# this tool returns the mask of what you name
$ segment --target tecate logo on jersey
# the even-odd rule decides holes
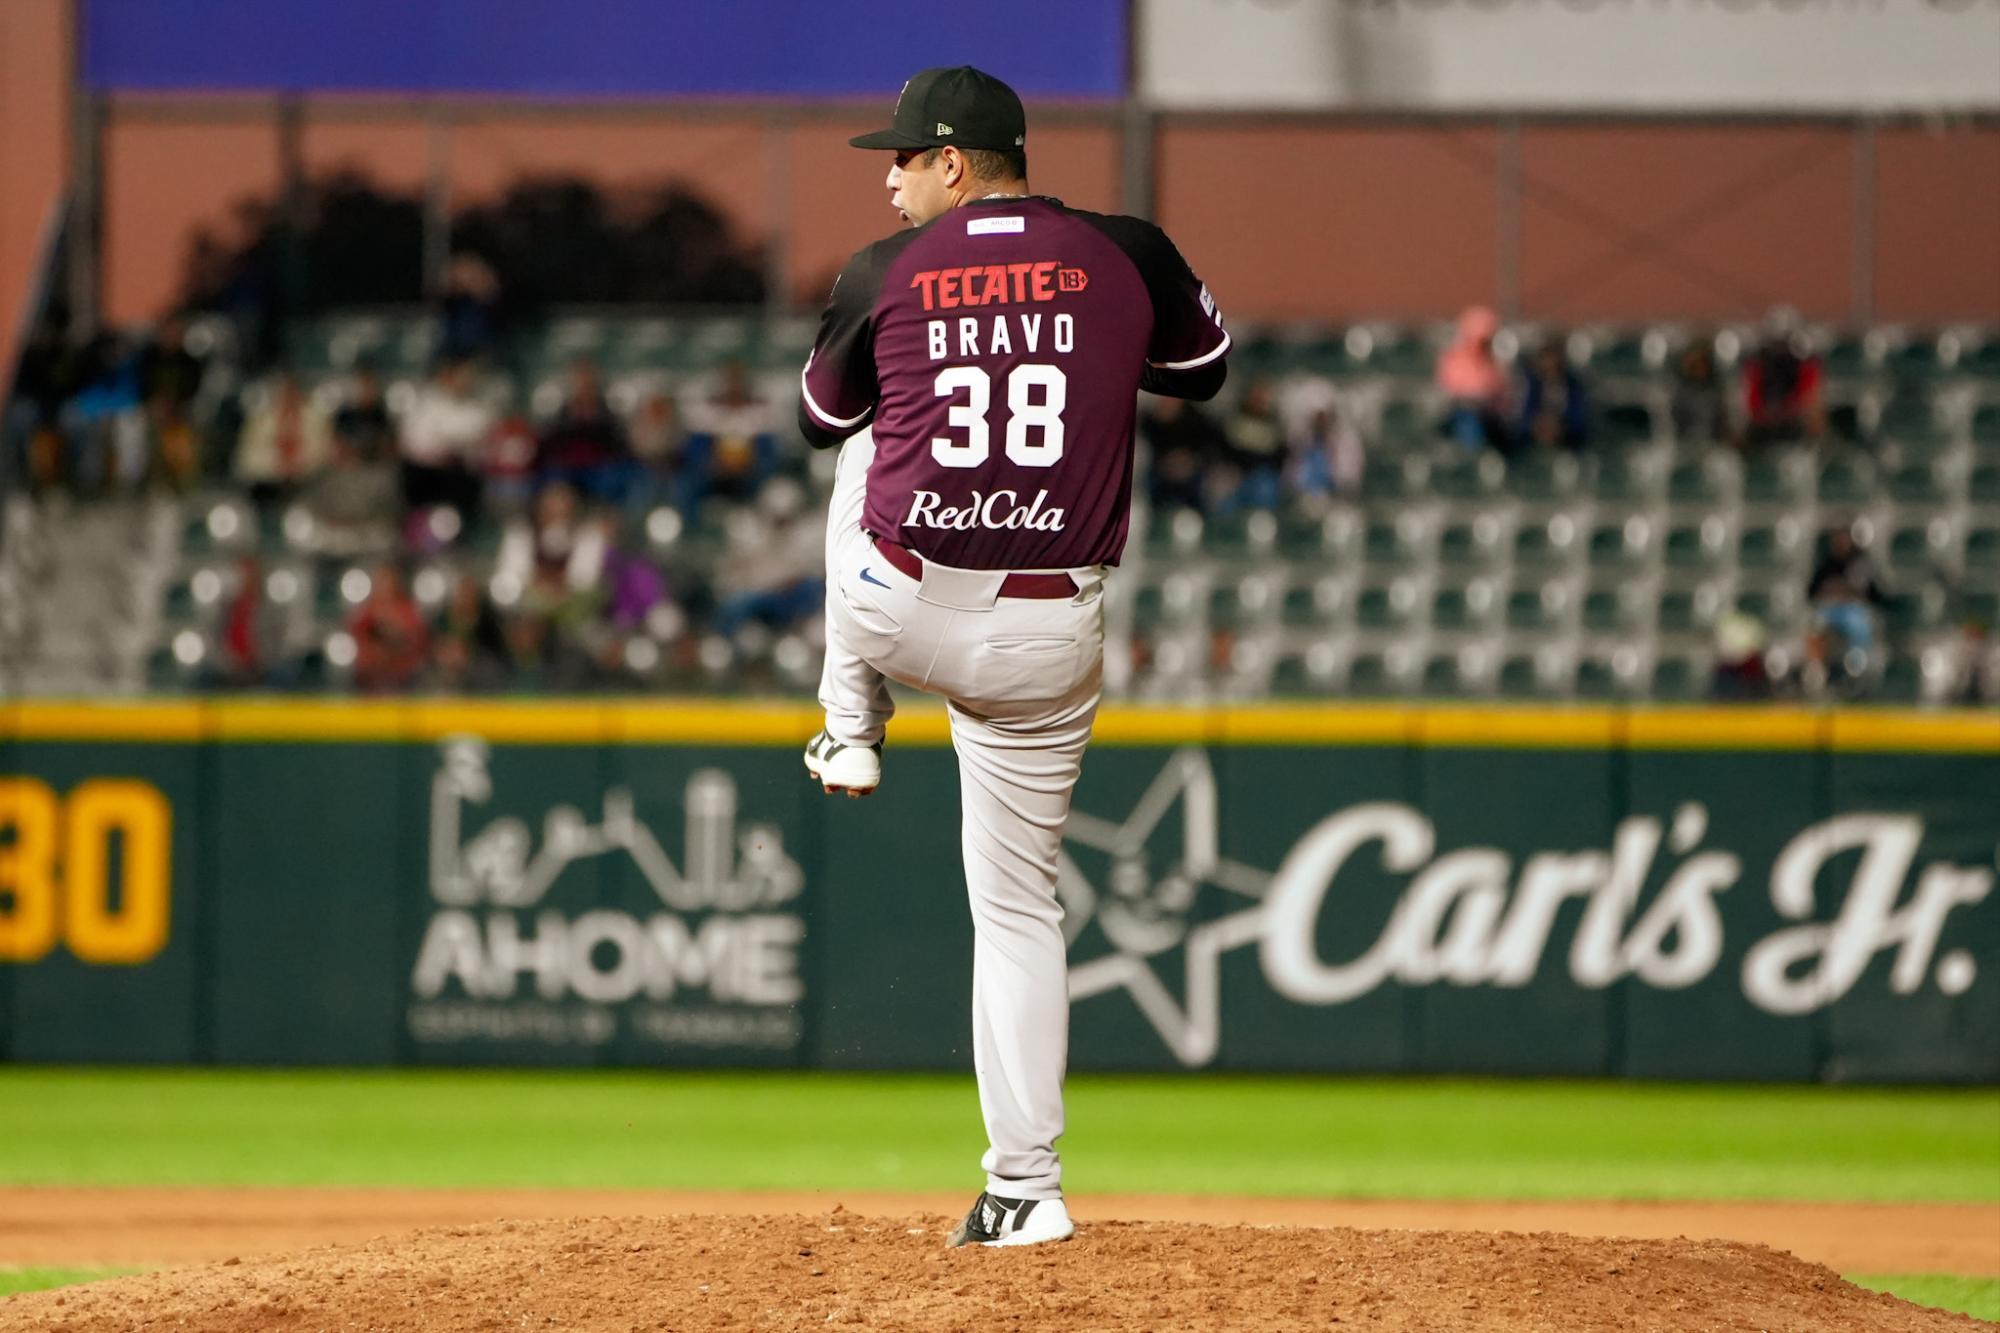
[[[1017,492],[1011,489],[997,490],[989,496],[975,490],[964,505],[946,505],[938,492],[919,489],[913,492],[911,508],[902,525],[954,531],[987,530],[1024,530],[1059,532],[1064,530],[1066,510],[1048,504],[1049,491],[1042,489],[1024,507]]]
[[[1065,293],[1082,292],[1089,284],[1086,270],[1063,266],[1060,261],[1047,261],[969,266],[920,271],[911,278],[910,287],[921,290],[924,311],[1007,303],[1048,302]]]

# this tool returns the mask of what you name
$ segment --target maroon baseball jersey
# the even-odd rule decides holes
[[[1164,233],[1144,220],[1072,210],[1052,198],[980,200],[869,246],[852,258],[837,282],[803,375],[802,423],[814,439],[839,438],[872,423],[877,453],[868,477],[864,527],[945,565],[974,569],[1059,569],[1117,562],[1127,537],[1136,393],[1141,386],[1172,394],[1176,375],[1201,379],[1212,396],[1230,341],[1214,302]]]

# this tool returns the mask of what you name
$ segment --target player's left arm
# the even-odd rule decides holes
[[[881,281],[869,247],[855,255],[837,279],[822,317],[817,339],[801,376],[802,392],[798,418],[801,434],[815,448],[832,448],[865,427],[873,417],[879,393],[874,354],[874,308]]]
[[[1215,300],[1164,232],[1149,224],[1142,224],[1134,257],[1140,266],[1153,305],[1154,324],[1139,388],[1150,393],[1198,401],[1211,400],[1227,380],[1226,356],[1231,343]]]

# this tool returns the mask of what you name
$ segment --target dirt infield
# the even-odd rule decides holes
[[[65,1333],[118,1333],[181,1328],[231,1333],[324,1329],[499,1333],[502,1329],[639,1330],[824,1329],[830,1325],[886,1330],[1030,1327],[1040,1330],[1268,1329],[1479,1330],[1483,1333],[1615,1329],[1638,1333],[1690,1333],[1720,1329],[1903,1333],[1979,1328],[1973,1320],[1922,1309],[1848,1285],[1830,1271],[1768,1248],[1734,1242],[1589,1239],[1572,1235],[1229,1226],[1126,1221],[1086,1224],[1071,1243],[1012,1251],[944,1250],[945,1214],[868,1215],[837,1209],[810,1216],[689,1216],[512,1221],[427,1229],[364,1243],[157,1273],[0,1300],[0,1329]]]
[[[955,1195],[805,1192],[747,1193],[218,1188],[64,1188],[0,1188],[0,1265],[146,1267],[286,1253],[319,1245],[363,1242],[413,1229],[529,1218],[822,1214],[837,1206],[877,1216],[962,1212],[969,1199]],[[1079,1221],[1169,1221],[1229,1225],[1567,1233],[1603,1237],[1722,1239],[1769,1246],[1842,1272],[1923,1273],[2000,1276],[2000,1205],[1572,1202],[1477,1202],[1086,1195],[1072,1201]]]

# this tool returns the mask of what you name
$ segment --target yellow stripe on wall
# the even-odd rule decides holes
[[[1106,706],[1099,714],[1094,742],[1103,746],[1228,745],[1379,746],[1568,749],[1622,746],[1638,750],[1838,751],[2000,755],[2000,711],[1815,710],[1793,707],[1725,709],[1708,707],[1412,706],[1343,702],[1320,704],[1247,704],[1218,708],[1163,704]],[[0,741],[151,742],[431,742],[454,734],[474,734],[499,744],[802,745],[821,725],[817,706],[800,700],[678,699],[438,699],[21,700],[0,706]],[[928,703],[905,707],[889,726],[889,745],[934,747],[950,744],[944,709]]]

